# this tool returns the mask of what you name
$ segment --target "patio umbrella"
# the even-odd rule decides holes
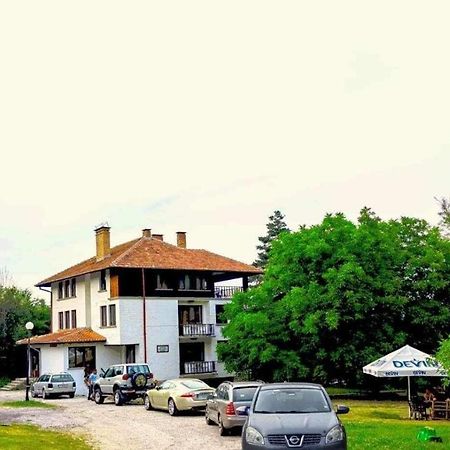
[[[411,396],[410,389],[410,377],[439,377],[448,376],[440,364],[430,355],[414,348],[406,344],[405,346],[363,367],[363,372],[378,377],[408,377],[408,400]]]

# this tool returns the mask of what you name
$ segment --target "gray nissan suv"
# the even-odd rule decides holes
[[[138,398],[143,398],[149,388],[154,387],[153,375],[147,363],[129,363],[127,364],[119,364],[110,366],[107,370],[103,372],[95,383],[93,389],[94,395],[94,399],[97,404],[102,404],[106,396],[113,396],[114,402],[117,407],[129,401]]]
[[[319,385],[307,383],[281,383],[262,385],[258,390],[250,407],[237,407],[237,413],[248,416],[242,434],[242,450],[262,450],[266,448],[272,450],[285,450],[289,448],[297,448],[337,450],[347,450],[347,441],[345,429],[336,415],[348,413],[349,408],[342,406],[338,406],[336,412],[332,408],[331,402],[324,388]]]

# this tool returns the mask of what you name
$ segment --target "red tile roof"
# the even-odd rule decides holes
[[[234,272],[251,275],[263,273],[260,269],[255,267],[205,250],[181,248],[154,238],[142,237],[111,248],[111,255],[100,261],[93,257],[41,281],[35,286],[46,286],[53,282],[113,267],[130,268],[169,269],[226,272]]]
[[[68,329],[60,330],[56,332],[38,336],[34,336],[30,338],[30,344],[42,344],[77,343],[100,342],[105,342],[106,338],[89,328],[75,328],[73,329]],[[27,344],[28,339],[27,338],[17,341],[17,344]]]

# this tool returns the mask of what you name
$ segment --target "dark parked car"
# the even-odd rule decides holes
[[[219,432],[221,436],[226,434],[233,429],[237,429],[242,428],[247,418],[236,413],[236,408],[244,406],[250,406],[257,388],[263,383],[259,382],[238,382],[224,381],[217,389],[214,395],[207,401],[205,414],[205,418],[208,425],[218,424],[219,428]]]
[[[258,390],[250,407],[241,407],[237,409],[238,414],[248,415],[242,434],[242,450],[261,450],[265,448],[273,450],[284,450],[288,448],[322,449],[335,450],[347,450],[346,432],[336,414],[348,413],[349,409],[344,406],[338,406],[337,411],[333,411],[330,399],[322,386],[308,383],[282,383],[262,385]]]

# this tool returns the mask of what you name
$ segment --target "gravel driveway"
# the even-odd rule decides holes
[[[59,407],[55,409],[18,409],[0,408],[0,423],[18,422],[23,423],[31,423],[47,428],[55,428],[64,431],[69,431],[86,436],[95,447],[106,450],[125,449],[133,448],[133,450],[154,449],[218,450],[223,449],[236,450],[241,448],[239,435],[220,437],[216,426],[207,426],[203,415],[199,413],[170,417],[167,412],[153,411],[147,412],[140,402],[138,403],[117,407],[110,401],[106,400],[103,405],[97,405],[83,397],[77,397],[73,399],[64,398],[44,400]],[[24,399],[24,391],[0,392],[0,401]]]

